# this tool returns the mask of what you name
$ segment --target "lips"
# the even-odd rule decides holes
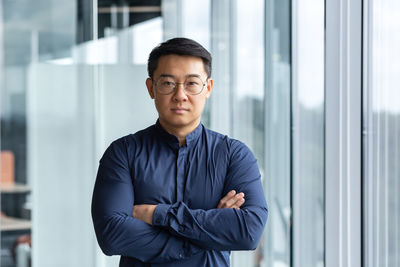
[[[184,108],[176,107],[178,108],[171,108],[171,111],[175,113],[182,114],[180,113],[184,113],[188,111],[188,109]]]

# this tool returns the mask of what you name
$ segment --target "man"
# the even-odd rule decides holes
[[[161,44],[151,52],[148,62],[148,77],[146,84],[150,97],[154,100],[159,116],[156,124],[134,134],[128,135],[113,142],[101,158],[92,200],[92,215],[98,243],[106,255],[121,255],[120,266],[128,267],[139,266],[216,266],[229,266],[229,255],[231,250],[250,250],[256,248],[261,237],[268,213],[256,160],[250,151],[243,143],[207,129],[200,123],[201,115],[206,101],[210,96],[213,86],[211,75],[211,56],[207,50],[193,40],[182,38],[174,38]]]

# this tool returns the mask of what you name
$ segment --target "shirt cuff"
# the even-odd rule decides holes
[[[170,209],[171,205],[169,204],[158,204],[154,212],[153,216],[152,225],[157,226],[167,226],[167,219],[166,221],[168,210]]]

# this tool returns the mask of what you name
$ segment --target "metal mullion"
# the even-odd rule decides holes
[[[326,231],[325,235],[326,257],[326,267],[361,267],[361,261],[361,137],[361,54],[362,43],[361,32],[362,27],[361,0],[354,1],[346,0],[326,0],[326,66],[325,71],[326,75],[325,94],[326,111],[325,118],[326,127],[325,136],[326,140],[325,161],[326,166],[325,173],[326,181],[325,185],[326,195]]]

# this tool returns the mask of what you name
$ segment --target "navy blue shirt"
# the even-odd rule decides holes
[[[131,135],[126,136],[115,141],[109,146],[100,161],[92,202],[92,216],[98,242],[105,255],[121,255],[120,266],[126,267],[141,266],[161,266],[166,267],[193,266],[230,266],[229,255],[231,250],[252,250],[256,248],[262,234],[267,218],[268,211],[260,179],[260,174],[256,160],[250,150],[241,142],[207,129],[201,124],[186,137],[186,145],[180,146],[177,138],[165,131],[157,121],[155,125]],[[231,208],[216,209],[218,202],[231,190],[245,193],[245,202],[239,210]],[[132,217],[132,209],[135,204],[157,204],[153,217],[153,226]]]

